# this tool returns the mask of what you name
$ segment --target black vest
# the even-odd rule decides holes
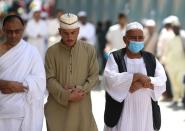
[[[115,100],[106,92],[106,100],[104,116],[104,120],[105,124],[109,127],[114,127],[118,122],[122,112],[122,110],[124,106],[124,99],[121,103]],[[141,53],[144,60],[144,61],[146,68],[147,72],[147,76],[149,76],[153,77],[155,73],[156,65],[156,61],[154,56],[150,53],[142,51]],[[157,101],[153,101],[151,98],[152,106],[153,122],[153,126],[154,130],[159,130],[161,126],[161,119],[160,108]],[[121,49],[112,53],[115,60],[118,66],[118,69],[120,73],[122,72],[126,72],[127,70],[126,65],[124,60],[124,56],[126,52],[126,49],[124,48],[122,49]]]

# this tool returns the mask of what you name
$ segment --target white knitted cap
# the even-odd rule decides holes
[[[67,14],[63,14],[60,18],[60,28],[65,29],[74,29],[79,28],[78,19],[79,18],[75,15],[71,13],[65,13]]]
[[[132,22],[128,24],[127,24],[126,28],[126,32],[130,30],[137,29],[144,31],[143,30],[143,26],[138,22]]]

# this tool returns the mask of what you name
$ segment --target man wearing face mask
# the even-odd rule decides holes
[[[108,59],[105,69],[104,73],[103,82],[105,86],[106,94],[106,102],[104,118],[105,122],[105,126],[104,131],[150,131],[159,130],[161,125],[160,118],[160,110],[157,101],[162,94],[165,90],[166,75],[163,67],[155,57],[150,53],[143,51],[144,45],[143,27],[140,23],[136,22],[131,22],[126,27],[126,33],[123,39],[126,45],[126,47],[111,53]]]

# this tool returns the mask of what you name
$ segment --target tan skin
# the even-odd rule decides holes
[[[17,45],[19,42],[21,40],[24,29],[24,25],[22,24],[18,18],[16,18],[14,19],[6,22],[3,28],[3,31],[7,40],[5,41],[6,42],[0,45],[0,52],[1,56],[4,54],[13,47]],[[0,80],[0,90],[3,94],[7,94],[23,92],[25,91],[26,87],[24,87],[22,83],[16,81]]]
[[[140,58],[142,57],[140,51],[139,53],[135,53],[131,52],[128,48],[129,41],[143,41],[144,39],[143,32],[142,30],[134,29],[132,30],[127,31],[125,37],[124,35],[123,39],[126,45],[126,52],[127,56],[131,59]],[[153,89],[153,84],[151,82],[150,78],[146,75],[144,75],[140,73],[135,73],[133,77],[133,80],[129,91],[132,93],[133,93],[138,90],[142,88],[142,87],[145,88],[149,88]]]
[[[65,29],[59,28],[59,32],[62,37],[62,40],[63,44],[64,44],[69,47],[72,48],[76,43],[77,38],[79,33],[79,28],[73,29]],[[70,93],[69,97],[69,101],[72,102],[76,102],[80,101],[84,98],[85,94],[86,93],[82,90],[75,87],[77,86],[69,84],[68,85],[64,85],[64,89],[65,89]]]
[[[40,14],[41,16],[41,12],[39,11],[35,11],[33,15],[33,18],[36,19],[34,20],[38,22],[41,18]]]
[[[126,22],[127,24],[127,19],[123,17],[122,17],[118,19],[118,22],[122,29],[125,28]]]

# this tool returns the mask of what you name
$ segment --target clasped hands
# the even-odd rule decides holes
[[[138,90],[142,88],[148,88],[153,89],[154,87],[152,83],[151,82],[150,78],[147,76],[139,73],[135,73],[133,77],[133,80],[131,86],[129,90],[130,93],[133,93]]]
[[[70,93],[69,97],[69,101],[72,102],[76,102],[80,101],[84,98],[85,94],[85,93],[82,89],[76,88],[76,86],[65,85],[64,88],[66,90]]]

